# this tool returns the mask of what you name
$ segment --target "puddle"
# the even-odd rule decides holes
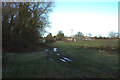
[[[64,59],[60,59],[61,61],[66,62]]]
[[[60,54],[56,54],[59,56],[60,56]]]
[[[64,58],[62,54],[58,53],[57,54],[57,49],[59,48],[53,48],[53,50],[56,54],[56,55],[60,57],[60,59],[59,60],[63,62],[72,61],[72,60],[64,56]],[[49,55],[51,53],[48,53],[48,49],[43,50],[47,52],[46,55]],[[53,61],[54,61],[54,59],[50,57],[49,56],[48,60]],[[64,52],[64,50],[60,50],[62,51],[63,54]]]
[[[73,61],[65,57],[61,57],[64,58],[66,60],[71,61]]]
[[[61,54],[57,54],[59,53],[55,54],[58,55],[60,57],[62,57]]]
[[[57,52],[57,48],[53,48],[53,51],[56,52]]]

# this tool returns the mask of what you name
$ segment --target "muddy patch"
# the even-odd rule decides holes
[[[47,60],[51,61],[60,62],[64,62],[64,63],[68,62],[72,62],[72,59],[69,58],[63,54],[63,51],[65,50],[62,50],[58,52],[58,48],[55,48],[51,49],[46,49],[45,50],[44,49],[45,53]],[[56,55],[54,57],[51,55]],[[57,60],[56,58],[57,56]]]

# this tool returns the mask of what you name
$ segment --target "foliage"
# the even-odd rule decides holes
[[[108,33],[108,37],[111,38],[115,38],[115,34],[117,34],[113,31],[112,31]]]
[[[74,36],[77,37],[84,37],[84,34],[81,32],[76,32],[78,33]]]
[[[119,39],[120,37],[120,33],[115,33],[115,38]]]
[[[88,33],[89,37],[91,37],[93,35],[90,33]]]
[[[108,37],[113,39],[114,38],[119,39],[120,37],[120,33],[118,32],[111,31],[108,33]]]
[[[61,31],[59,31],[56,37],[58,39],[56,40],[60,40],[64,39],[64,33]]]
[[[2,30],[3,34],[2,32],[3,39],[2,37],[3,43],[3,48],[9,49],[8,48],[11,50],[12,49],[16,49],[27,48],[31,46],[31,47],[38,43],[39,37],[40,37],[44,34],[46,26],[47,27],[49,27],[49,23],[48,18],[49,18],[48,14],[52,11],[52,6],[53,6],[52,2],[3,2],[2,5],[2,28],[3,26]]]
[[[47,43],[54,42],[55,41],[53,37],[52,38],[52,33],[51,33],[47,35],[46,40]]]
[[[100,36],[96,36],[92,38],[97,39],[109,39],[109,37],[104,37]]]

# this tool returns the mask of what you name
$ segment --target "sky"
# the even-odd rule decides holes
[[[118,2],[74,2],[68,1],[70,2],[57,2],[59,1],[55,2],[55,8],[54,6],[53,11],[50,15],[49,20],[51,23],[51,27],[46,29],[50,34],[51,32],[53,36],[57,35],[58,31],[60,31],[60,30],[67,36],[75,35],[76,33],[80,31],[81,32],[86,36],[89,32],[90,34],[91,32],[92,36],[97,36],[99,35],[107,37],[109,32],[111,31],[118,32]],[[46,36],[48,34],[47,32]]]

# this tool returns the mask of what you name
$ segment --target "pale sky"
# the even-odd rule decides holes
[[[74,35],[79,31],[83,33],[85,36],[87,33],[91,33],[93,35],[91,36],[96,36],[100,35],[104,36],[108,36],[108,33],[111,31],[118,32],[118,2],[55,2],[55,6],[52,13],[50,15],[51,28],[47,28],[48,32],[52,33],[53,36],[57,35],[57,34],[59,30],[63,31],[64,34],[68,36],[71,36],[71,29],[73,29],[73,35]]]

